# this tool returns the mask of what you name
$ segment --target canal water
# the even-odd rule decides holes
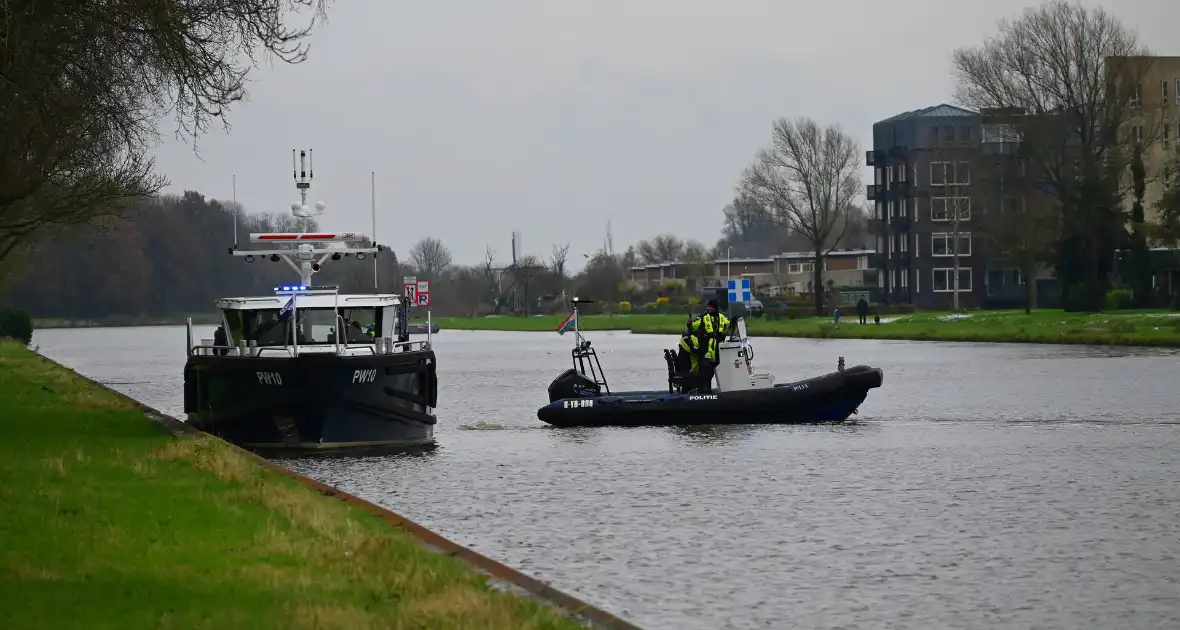
[[[285,461],[292,469],[384,505],[450,538],[652,630],[746,628],[1180,628],[1180,353],[1170,350],[1068,346],[833,340],[755,339],[755,363],[784,381],[834,370],[838,360],[884,368],[884,386],[871,392],[854,426],[554,430],[535,419],[549,381],[570,363],[571,338],[542,333],[444,331],[435,337],[440,377],[439,448],[430,455]],[[182,413],[183,327],[38,330],[34,342],[44,354],[168,413]],[[659,388],[667,375],[661,349],[674,347],[675,337],[591,332],[613,389]]]

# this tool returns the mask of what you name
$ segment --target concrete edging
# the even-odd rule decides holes
[[[240,447],[223,441],[226,445],[271,471],[300,482],[322,495],[340,500],[373,514],[387,523],[408,533],[431,550],[458,558],[476,570],[511,587],[515,594],[531,596],[595,628],[606,630],[642,630],[642,628],[604,610],[600,609],[503,564],[456,543],[409,519],[388,509],[331,486],[302,475]],[[39,357],[75,374],[82,379],[117,396],[142,410],[147,417],[178,437],[206,434],[198,429],[67,367],[40,353],[33,352]]]

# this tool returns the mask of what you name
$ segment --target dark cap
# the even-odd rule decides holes
[[[718,307],[718,303],[716,299],[711,299],[707,301],[707,307],[717,308]]]

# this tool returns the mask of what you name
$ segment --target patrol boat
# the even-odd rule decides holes
[[[843,422],[856,413],[870,390],[883,385],[882,369],[861,365],[845,368],[843,356],[839,358],[835,372],[800,381],[776,384],[774,375],[755,372],[753,364],[753,348],[748,339],[744,318],[735,318],[735,331],[728,340],[719,343],[714,385],[711,392],[696,392],[690,389],[689,374],[678,369],[674,350],[664,350],[668,371],[667,391],[611,392],[595,350],[577,329],[578,305],[589,301],[574,299],[571,317],[575,335],[575,345],[572,351],[573,367],[560,374],[548,387],[550,403],[538,409],[538,419],[557,427],[632,426],[669,426],[820,423]]]
[[[285,261],[300,273],[299,283],[274,288],[273,295],[221,298],[215,302],[223,317],[217,335],[194,344],[191,318],[187,323],[187,358],[184,374],[184,408],[188,422],[206,432],[250,450],[280,454],[325,451],[385,450],[433,446],[437,395],[436,361],[428,322],[426,340],[410,341],[407,324],[408,304],[397,294],[345,294],[336,286],[315,286],[313,276],[331,258],[376,256],[385,247],[346,248],[365,238],[357,233],[300,232],[294,233],[251,233],[252,243],[280,245],[274,249],[239,250],[236,243],[229,253],[249,263],[266,258]],[[325,204],[317,201],[315,212],[306,205],[311,173],[304,169],[307,152],[301,152],[296,182],[303,203],[292,203],[292,214],[302,219],[322,214]]]

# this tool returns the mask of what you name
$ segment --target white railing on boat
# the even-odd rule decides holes
[[[299,354],[334,354],[340,356],[351,356],[364,355],[375,356],[428,350],[431,346],[431,340],[411,340],[395,342],[393,337],[376,338],[372,344],[338,343],[314,344],[299,344]],[[211,338],[203,338],[199,344],[194,344],[191,317],[186,321],[188,355],[195,356],[270,357],[291,358],[298,356],[292,346],[256,346],[252,340],[249,345],[244,343],[236,345],[216,345]]]
[[[209,343],[203,343],[190,346],[189,354],[195,356],[204,356],[263,357],[292,358],[294,355],[290,347],[282,346],[220,346]],[[364,355],[373,356],[426,350],[429,346],[427,341],[408,341],[392,343],[390,352],[377,352],[376,344],[354,345],[346,346],[337,351],[333,344],[325,344],[327,349],[317,352],[318,346],[300,345],[301,354],[335,354],[341,356],[351,356]]]

